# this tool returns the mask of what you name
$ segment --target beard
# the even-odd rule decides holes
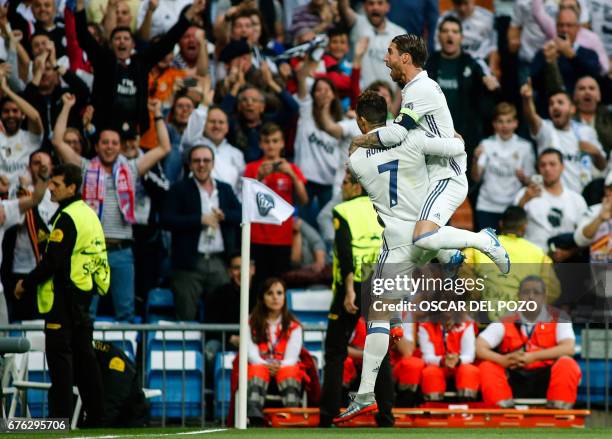
[[[393,81],[401,88],[403,88],[407,82],[404,73],[399,70],[391,69],[390,76]]]

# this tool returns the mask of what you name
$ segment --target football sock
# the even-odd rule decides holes
[[[376,380],[380,366],[388,350],[389,342],[389,331],[390,325],[388,321],[377,321],[368,321],[367,328],[367,333],[364,348],[362,374],[358,394],[369,393],[374,392]]]

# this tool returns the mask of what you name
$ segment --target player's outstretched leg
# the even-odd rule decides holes
[[[443,226],[435,230],[424,233],[414,238],[414,245],[421,248],[434,251],[442,249],[453,249],[474,248],[486,254],[497,266],[502,273],[507,274],[510,269],[510,262],[508,254],[497,238],[494,230],[489,228],[484,229],[477,233],[449,226]]]
[[[388,350],[389,340],[389,332],[390,326],[389,321],[373,320],[368,322],[367,327],[367,333],[364,347],[362,372],[360,386],[358,391],[346,410],[333,420],[334,423],[342,423],[366,413],[377,411],[378,407],[376,401],[374,391],[376,380],[380,366]]]

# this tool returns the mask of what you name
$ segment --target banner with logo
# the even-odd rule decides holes
[[[273,224],[280,225],[292,215],[295,208],[267,186],[255,179],[242,177],[242,222]]]

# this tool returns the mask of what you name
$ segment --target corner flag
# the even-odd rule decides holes
[[[271,189],[262,183],[255,179],[242,177],[242,223],[260,223],[280,225],[292,215],[294,211],[294,207],[292,206]]]
[[[295,208],[268,187],[257,180],[250,178],[242,177],[242,222],[241,245],[241,272],[240,295],[240,333],[239,356],[239,379],[237,405],[237,415],[235,419],[235,427],[239,429],[246,429],[247,423],[247,372],[248,340],[251,336],[248,322],[249,298],[250,236],[251,223],[259,223],[280,225],[292,215]]]

